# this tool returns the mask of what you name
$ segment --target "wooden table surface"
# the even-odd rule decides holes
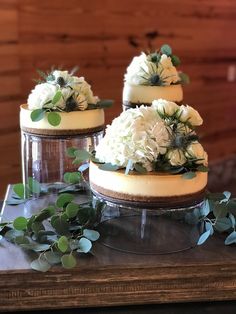
[[[210,240],[204,245],[184,252],[173,254],[148,256],[123,253],[107,248],[98,242],[93,251],[93,256],[81,256],[78,261],[78,266],[74,269],[69,271],[56,266],[46,273],[36,272],[30,269],[29,264],[32,256],[14,245],[3,241],[0,246],[0,311],[8,311],[46,309],[55,309],[89,307],[97,307],[127,305],[205,301],[236,300],[236,252],[235,247],[225,247],[221,237],[217,236]]]

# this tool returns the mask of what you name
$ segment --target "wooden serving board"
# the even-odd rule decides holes
[[[79,257],[77,267],[71,270],[66,270],[58,266],[45,273],[40,273],[30,269],[30,263],[35,256],[4,240],[0,244],[0,311],[9,311],[45,309],[53,309],[123,305],[134,304],[143,304],[227,300],[236,300],[236,246],[228,247],[224,245],[224,237],[214,236],[204,245],[180,253],[161,255],[144,255],[130,254],[107,248],[98,242],[93,249],[93,254]],[[22,207],[5,206],[3,214],[11,219],[15,215],[22,214]]]

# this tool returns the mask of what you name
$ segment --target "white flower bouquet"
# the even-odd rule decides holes
[[[131,170],[136,170],[141,172],[152,171],[161,171],[173,173],[183,173],[184,177],[193,176],[195,171],[207,171],[207,154],[199,142],[195,131],[195,127],[201,125],[203,121],[198,112],[191,107],[183,105],[179,106],[175,103],[161,99],[153,101],[150,107],[143,106],[122,112],[121,115],[113,120],[112,124],[107,127],[105,136],[100,142],[96,149],[95,157],[99,163],[104,163],[108,166],[101,165],[103,169],[110,169],[126,168],[126,174]]]
[[[32,110],[31,117],[32,121],[38,121],[42,119],[46,112],[53,112],[50,117],[49,123],[55,126],[60,123],[60,118],[58,112],[82,111],[84,110],[106,108],[111,106],[113,102],[110,100],[101,100],[96,96],[94,96],[90,85],[85,81],[84,77],[78,77],[67,71],[55,70],[49,73],[45,73],[41,71],[38,71],[43,80],[39,81],[28,97],[28,109]]]

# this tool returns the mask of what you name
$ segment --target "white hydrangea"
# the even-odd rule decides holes
[[[31,110],[38,109],[42,109],[45,104],[53,99],[54,96],[59,89],[59,87],[58,86],[47,83],[42,83],[35,86],[35,87],[31,92],[28,98],[27,104],[28,102],[28,108]]]
[[[169,143],[169,134],[164,121],[159,116],[155,108],[142,106],[134,109],[130,109],[121,113],[121,115],[113,120],[112,124],[107,127],[105,136],[100,142],[96,149],[96,157],[102,162],[109,163],[123,167],[126,167],[129,160],[130,160],[134,163],[141,163],[148,171],[152,171],[152,162],[154,162],[160,154],[165,154]]]

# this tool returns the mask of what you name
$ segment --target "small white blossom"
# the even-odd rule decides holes
[[[169,143],[169,134],[165,123],[159,116],[154,108],[142,106],[140,107],[122,112],[120,116],[114,119],[111,125],[107,127],[105,136],[100,142],[96,149],[96,156],[100,161],[123,167],[126,167],[129,160],[131,160],[133,164],[137,163],[141,163],[148,171],[152,171],[152,162],[156,160],[159,154],[165,154]]]
[[[169,161],[172,166],[182,166],[187,160],[182,150],[180,149],[173,149],[169,151],[168,150],[167,157]]]
[[[179,108],[178,116],[180,121],[183,122],[188,122],[193,126],[200,126],[203,122],[203,120],[200,115],[195,109],[190,106],[186,105],[188,106],[181,105]]]
[[[187,147],[185,155],[188,158],[193,158],[200,159],[195,162],[198,164],[202,164],[206,166],[207,166],[208,162],[208,156],[206,152],[204,150],[202,146],[198,141],[192,143]]]

